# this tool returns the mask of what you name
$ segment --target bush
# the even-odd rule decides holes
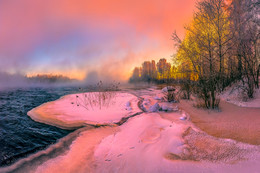
[[[97,92],[92,92],[84,93],[76,95],[76,102],[77,106],[79,106],[83,107],[88,110],[91,108],[93,110],[95,110],[97,108],[101,110],[103,108],[107,108],[115,103],[114,99],[116,98],[117,92],[115,92],[119,90],[119,84],[121,83],[113,83],[104,87],[104,86],[101,80],[100,82],[98,82],[96,86],[97,90]]]
[[[190,98],[192,91],[192,81],[190,80],[183,80],[181,85],[180,86],[181,97],[182,99],[186,99],[190,100]]]
[[[192,105],[195,107],[200,108],[205,108],[209,109],[209,106],[207,105],[211,105],[211,109],[213,105],[214,109],[218,109],[219,107],[220,102],[220,98],[215,98],[214,100],[214,104],[212,103],[212,99],[210,97],[209,95],[209,97],[206,101],[205,98],[198,98],[196,99],[196,103]]]

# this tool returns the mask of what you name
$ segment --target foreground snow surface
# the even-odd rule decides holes
[[[157,98],[162,98],[161,91],[152,89],[139,92],[139,96],[143,98],[143,108],[148,111],[131,118],[121,126],[95,128],[80,132],[68,147],[69,149],[65,152],[54,157],[56,150],[51,151],[48,155],[52,156],[47,160],[41,161],[42,155],[33,158],[37,164],[31,164],[30,159],[28,162],[28,167],[25,163],[24,169],[19,169],[23,172],[61,172],[65,173],[78,172],[259,172],[260,168],[260,147],[242,143],[232,140],[215,138],[196,128],[187,118],[183,119],[186,115],[184,111],[166,112],[153,112],[149,111],[149,107],[157,103],[161,106],[165,105],[174,107],[174,104],[166,103]],[[122,118],[140,110],[137,105],[139,99],[133,95],[125,93],[119,93],[117,100],[112,108],[106,111],[88,112],[84,109],[79,108],[70,103],[75,97],[75,95],[66,96],[57,101],[48,103],[37,108],[28,113],[32,118],[50,124],[68,127],[72,125],[75,126],[75,122],[94,123],[109,123],[118,121]]]
[[[83,94],[74,94],[65,96],[55,101],[46,103],[29,111],[28,114],[34,120],[63,128],[74,128],[83,126],[87,124],[97,125],[104,124],[112,124],[120,121],[122,117],[127,117],[141,111],[137,105],[139,101],[137,97],[131,94],[127,93],[116,93],[116,96],[110,101],[110,105],[106,106],[102,106],[101,108],[97,105],[92,107],[88,104],[87,108],[83,106],[82,101],[78,104],[79,100],[83,100],[84,92]],[[94,93],[84,93],[88,94],[96,94]]]
[[[219,140],[197,131],[181,123],[172,122],[162,118],[158,113],[148,113],[150,114],[140,115],[133,118],[128,122],[120,127],[121,131],[104,139],[95,150],[96,172],[199,172],[203,171],[210,172],[226,172],[233,171],[238,172],[255,171],[260,170],[260,167],[257,163],[257,159],[259,162],[259,148],[254,146],[239,144],[235,145],[234,141],[230,140]],[[242,158],[248,161],[244,162],[241,162]],[[248,160],[249,157],[250,157],[255,159]],[[233,151],[237,154],[232,154]]]
[[[167,153],[173,153],[179,155],[182,151],[184,144],[181,138],[181,135],[184,127],[175,123],[169,121],[161,118],[158,114],[154,113],[145,115],[139,116],[130,121],[121,127],[121,131],[115,135],[112,135],[104,139],[100,145],[97,148],[95,152],[95,158],[97,162],[97,172],[102,172],[107,170],[109,172],[144,172],[158,172],[167,171],[167,163],[169,164],[171,162],[164,159]]]
[[[65,173],[80,172],[128,172],[130,173],[135,172],[139,173],[144,172],[255,172],[259,171],[260,167],[259,147],[236,142],[228,139],[220,139],[212,137],[202,132],[195,128],[190,124],[182,121],[172,121],[163,118],[157,113],[149,113],[136,116],[130,119],[124,124],[118,127],[102,127],[81,132],[70,146],[68,151],[56,157],[54,157],[40,164],[34,169],[26,167],[26,171],[43,173],[48,172],[61,172]],[[171,116],[181,116],[175,113]]]

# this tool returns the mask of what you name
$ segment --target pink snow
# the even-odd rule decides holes
[[[189,121],[189,117],[184,111],[176,110],[173,112],[163,112],[158,110],[149,112],[150,107],[157,103],[160,107],[175,108],[174,103],[167,103],[156,98],[162,97],[162,91],[151,89],[137,92],[144,98],[143,107],[149,111],[131,118],[121,126],[102,127],[81,132],[69,147],[69,151],[56,157],[51,158],[37,167],[36,172],[56,172],[62,171],[63,173],[70,172],[255,172],[260,169],[259,163],[260,159],[260,147],[247,144],[241,143],[228,139],[221,139],[213,137],[198,129]],[[70,102],[75,102],[75,95],[68,95],[56,101],[47,103],[32,110],[27,114],[33,118],[42,122],[66,128],[71,127],[76,127],[88,124],[100,125],[105,124],[112,124],[121,120],[121,118],[129,116],[139,111],[138,104],[139,99],[134,95],[127,93],[118,93],[113,105],[104,109],[88,110]],[[219,159],[214,162],[208,159],[215,157]],[[225,155],[225,151],[232,153]],[[188,129],[191,129],[188,134]]]
[[[65,96],[55,101],[46,103],[35,108],[28,112],[28,115],[34,120],[53,125],[63,128],[74,128],[82,126],[89,124],[94,125],[108,124],[112,124],[120,121],[123,117],[127,117],[141,111],[138,107],[137,104],[139,100],[136,96],[128,93],[117,93],[116,97],[110,102],[114,102],[107,106],[103,106],[100,110],[99,106],[94,106],[92,110],[91,105],[86,108],[81,105],[77,103],[77,96],[80,97],[82,96],[79,94],[74,94]]]
[[[260,89],[255,89],[254,98],[250,99],[248,99],[244,96],[243,92],[244,93],[243,89],[240,88],[241,83],[236,83],[231,86],[226,88],[223,93],[220,94],[220,97],[221,99],[236,105],[238,106],[245,107],[260,108]]]

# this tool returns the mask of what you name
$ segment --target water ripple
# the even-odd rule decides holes
[[[73,93],[78,92],[78,89],[74,87],[75,88],[62,87],[64,88],[26,88],[12,89],[0,91],[0,166],[4,166],[9,165],[21,158],[29,155],[45,148],[51,144],[55,143],[59,139],[67,135],[71,131],[60,129],[56,127],[51,126],[36,122],[32,120],[27,116],[27,112],[33,108],[42,104],[49,101],[55,100],[64,95]]]

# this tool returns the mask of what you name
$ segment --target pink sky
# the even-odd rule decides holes
[[[127,79],[130,75],[134,66],[139,66],[145,60],[165,58],[170,60],[171,56],[174,52],[173,43],[171,40],[171,34],[175,29],[182,37],[184,33],[183,26],[191,20],[193,11],[195,8],[195,0],[142,0],[144,1],[102,0],[93,1],[87,0],[10,0],[6,1],[0,1],[0,20],[1,24],[0,31],[0,70],[11,73],[19,73],[31,75],[42,73],[63,74],[70,77],[81,79],[89,72],[95,71],[102,75],[107,77],[116,76],[120,79]]]

